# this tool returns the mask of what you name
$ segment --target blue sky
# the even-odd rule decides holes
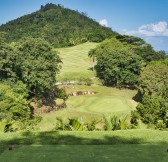
[[[40,5],[44,5],[47,3],[51,3],[60,4],[67,8],[73,9],[82,12],[87,12],[88,16],[94,19],[104,25],[112,28],[113,30],[123,34],[133,35],[138,36],[144,38],[148,42],[152,44],[156,50],[164,50],[168,51],[168,16],[167,12],[168,6],[168,0],[0,0],[0,24],[3,24],[11,20],[24,15],[35,11],[39,9]]]

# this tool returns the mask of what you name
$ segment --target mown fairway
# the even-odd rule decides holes
[[[58,78],[58,81],[74,80],[78,80],[79,78],[84,77],[91,78],[95,76],[95,72],[94,72],[89,68],[92,68],[92,60],[88,58],[88,54],[89,50],[94,48],[99,44],[95,43],[92,43],[88,42],[74,47],[64,48],[56,49],[58,50],[60,54],[59,54],[63,62],[62,69]]]
[[[73,47],[57,49],[60,53],[60,58],[61,56],[63,62],[62,67],[58,80],[61,81],[69,81],[78,80],[82,78],[94,78],[93,81],[94,84],[90,86],[82,85],[70,85],[60,86],[66,90],[68,94],[75,92],[82,91],[88,91],[97,93],[93,95],[72,96],[66,101],[67,107],[66,109],[55,112],[50,113],[43,116],[43,121],[39,125],[40,130],[44,130],[47,131],[53,129],[55,125],[56,117],[57,115],[63,118],[74,117],[78,118],[82,117],[85,121],[89,121],[94,119],[101,120],[104,114],[120,115],[118,116],[129,114],[131,110],[134,110],[137,104],[133,99],[137,92],[135,89],[135,91],[126,89],[122,89],[120,90],[116,88],[106,87],[101,85],[97,78],[95,78],[96,74],[90,69],[92,66],[92,60],[88,56],[88,51],[94,48],[99,44],[93,43],[88,42],[83,44]]]
[[[47,131],[53,129],[55,125],[56,121],[56,116],[58,116],[64,118],[73,117],[78,118],[82,117],[86,122],[95,119],[100,120],[103,118],[103,114],[109,114],[114,115],[124,116],[130,113],[131,110],[135,109],[135,108],[137,104],[132,98],[136,95],[136,91],[126,90],[128,89],[119,90],[115,88],[110,88],[102,86],[93,86],[73,85],[69,86],[66,86],[67,92],[68,93],[79,91],[89,91],[96,92],[96,94],[92,95],[72,96],[71,95],[67,101],[66,100],[67,108],[54,112],[48,114],[44,114],[42,122],[39,125],[40,130],[44,130]]]

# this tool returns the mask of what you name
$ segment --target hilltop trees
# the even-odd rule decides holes
[[[133,36],[121,35],[117,35],[116,38],[117,39],[125,46],[129,46],[131,51],[137,55],[138,55],[143,58],[143,59],[146,63],[147,64],[152,61],[164,60],[166,57],[166,53],[163,51],[155,51],[151,45],[147,43],[142,39],[138,37]]]
[[[95,42],[100,42],[117,34],[109,28],[104,27],[100,25],[92,19],[87,17],[85,14],[73,10],[67,9],[60,5],[48,4],[44,5],[46,6],[41,6],[41,9],[31,14],[24,16],[0,26],[0,31],[6,32],[8,33],[7,38],[8,42],[19,41],[23,37],[27,37],[31,36],[35,38],[43,38],[53,46],[56,47],[63,47],[75,45],[88,41]]]

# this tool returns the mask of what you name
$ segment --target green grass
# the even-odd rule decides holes
[[[0,134],[0,161],[5,162],[39,162],[54,161],[65,162],[72,161],[104,162],[140,162],[145,161],[152,162],[156,161],[159,162],[167,162],[168,156],[167,150],[168,148],[168,131],[150,130],[144,129],[112,131],[91,131],[93,132],[85,131],[50,131],[55,127],[56,117],[61,117],[65,118],[70,117],[83,117],[86,122],[94,119],[101,120],[103,114],[115,114],[119,116],[129,114],[131,110],[134,110],[137,104],[132,98],[136,95],[137,91],[125,89],[119,89],[102,86],[93,84],[95,85],[89,86],[79,85],[63,86],[68,93],[79,91],[92,91],[97,93],[95,95],[75,96],[69,98],[67,102],[67,108],[59,111],[46,114],[43,115],[43,119],[37,127],[35,132],[27,132],[5,133]],[[75,47],[58,49],[63,60],[63,67],[59,76],[59,81],[73,80],[77,80],[82,77],[89,78],[95,77],[95,72],[91,71],[92,61],[87,56],[88,51],[96,46],[96,43],[87,43]],[[8,145],[13,144],[15,148],[11,151],[8,150]],[[62,100],[57,100],[58,104],[62,102]]]
[[[166,151],[168,147],[168,131],[148,130],[126,130],[124,131],[114,131],[106,132],[102,131],[88,132],[69,132],[65,131],[49,132],[34,132],[12,133],[0,134],[0,161],[5,162],[11,161],[16,162],[20,161],[31,162],[56,161],[54,160],[61,161],[101,161],[132,162],[137,161],[135,162],[147,161],[151,162],[155,161],[160,162],[167,162],[168,157],[168,153]],[[7,145],[9,144],[14,144],[15,146],[13,150],[9,152]]]
[[[51,130],[54,128],[56,121],[56,117],[69,118],[67,117],[78,118],[82,117],[83,118],[85,122],[95,119],[99,120],[103,119],[103,114],[108,114],[122,116],[130,113],[131,110],[134,110],[137,104],[132,98],[134,97],[137,92],[138,91],[134,91],[126,89],[118,90],[120,89],[106,87],[102,86],[96,86],[72,85],[68,85],[70,86],[66,86],[67,93],[70,93],[78,91],[89,91],[96,92],[96,94],[92,95],[74,96],[68,97],[70,98],[66,101],[67,107],[67,108],[58,111],[43,115],[43,119],[39,125],[37,126],[41,129],[39,130],[47,131]]]
[[[92,61],[89,57],[88,59],[88,54],[89,50],[94,48],[99,44],[95,43],[88,42],[74,47],[63,48],[57,49],[59,52],[59,54],[63,62],[62,68],[60,74],[58,78],[58,81],[75,80],[77,80],[82,77],[87,78],[91,78],[95,76],[95,72],[89,69],[92,68]]]
[[[98,145],[89,145],[91,146],[85,145],[81,146],[77,145],[57,145],[55,146],[24,146],[17,148],[12,151],[10,151],[6,150],[2,155],[1,154],[0,161],[5,162],[18,162],[18,161],[25,162],[46,162],[48,161],[53,162],[57,161],[62,162],[73,162],[77,161],[82,162],[90,161],[95,162],[129,162],[139,162],[146,161],[151,162],[155,161],[160,162],[167,162],[168,157],[168,153],[164,150],[167,148],[163,145],[116,145],[112,146]],[[9,154],[10,152],[10,157],[9,158]]]
[[[98,113],[104,114],[105,113],[124,114],[128,114],[131,110],[135,109],[136,103],[132,99],[135,95],[138,92],[134,91],[128,90],[127,89],[119,90],[115,88],[111,88],[102,86],[75,86],[75,90],[74,88],[73,91],[92,91],[97,93],[94,95],[90,95],[74,96],[70,97],[68,101],[67,102],[68,107],[79,111],[88,112],[97,114]],[[69,86],[71,90],[73,86]]]

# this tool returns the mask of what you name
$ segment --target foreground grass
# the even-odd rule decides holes
[[[0,161],[5,162],[11,162],[12,158],[12,162],[16,162],[20,161],[25,162],[44,162],[48,161],[53,162],[57,161],[62,162],[77,162],[75,161],[84,162],[90,161],[95,162],[112,162],[110,161],[117,162],[140,162],[144,161],[153,162],[155,161],[160,162],[167,162],[168,157],[168,153],[164,150],[167,148],[163,145],[136,145],[138,144],[132,145],[127,144],[125,145],[112,145],[114,146],[106,145],[81,145],[83,146],[75,145],[71,145],[41,146],[22,146],[18,148],[11,150],[13,151],[5,150],[2,155],[1,153]]]
[[[124,144],[153,144],[151,145],[158,144],[168,144],[168,131],[150,130],[122,130],[118,131],[95,131],[91,132],[87,131],[64,131],[38,132],[8,133],[4,133],[0,134],[0,140],[1,138],[0,145],[0,154],[6,146],[6,144],[30,145],[82,145],[103,145]]]
[[[0,161],[5,162],[11,161],[14,162],[22,161],[25,162],[31,162],[56,161],[54,160],[61,161],[101,161],[132,162],[136,161],[137,162],[146,161],[151,162],[155,161],[160,162],[167,162],[168,157],[168,153],[166,151],[168,147],[168,131],[148,130],[127,130],[123,131],[114,131],[106,132],[102,131],[94,132],[71,132],[67,131],[47,132],[34,132],[12,133],[0,134]],[[15,146],[13,150],[9,151],[7,147],[8,144],[14,144]]]

